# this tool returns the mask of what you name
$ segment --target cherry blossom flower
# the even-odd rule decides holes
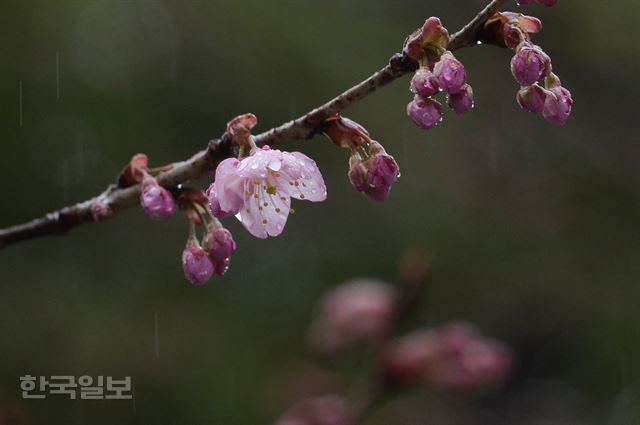
[[[251,234],[259,238],[278,236],[283,230],[289,214],[292,210],[290,206],[291,198],[318,202],[326,200],[326,187],[321,174],[315,162],[300,152],[283,152],[266,146],[261,149],[254,149],[249,156],[240,160],[232,158],[222,161],[216,171],[215,186],[209,189],[210,205],[217,207],[222,215],[234,214]]]

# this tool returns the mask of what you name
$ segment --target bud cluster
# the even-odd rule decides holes
[[[441,122],[443,117],[442,104],[434,98],[438,93],[443,92],[447,94],[447,103],[450,108],[459,115],[463,115],[472,109],[474,105],[472,88],[466,81],[466,71],[464,65],[447,48],[449,41],[448,31],[444,28],[438,18],[432,17],[425,21],[424,25],[410,36],[405,43],[404,51],[407,55],[420,63],[420,67],[415,73],[411,81],[410,89],[414,94],[414,99],[407,105],[407,114],[418,127],[427,130],[433,129]]]
[[[223,276],[229,267],[231,254],[236,250],[236,244],[231,234],[211,213],[209,209],[207,196],[201,190],[189,189],[179,194],[179,204],[190,223],[190,232],[186,247],[183,252],[182,259],[183,270],[186,278],[194,285],[203,285],[213,274]],[[202,241],[197,240],[196,227],[202,228]]]
[[[561,86],[560,80],[552,71],[551,59],[540,46],[533,44],[530,40],[530,33],[538,32],[541,28],[541,22],[535,18],[510,12],[503,12],[496,15],[495,21],[499,21],[502,25],[500,30],[505,46],[513,49],[515,54],[511,61],[511,71],[520,88],[517,94],[517,102],[524,109],[536,114],[541,115],[549,122],[559,125],[564,125],[570,117],[573,103],[570,91]]]

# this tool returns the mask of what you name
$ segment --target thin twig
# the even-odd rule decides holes
[[[358,102],[374,92],[416,69],[417,64],[404,55],[396,54],[390,60],[388,64],[365,80],[349,89],[330,101],[295,120],[286,123],[256,136],[256,142],[259,146],[280,144],[293,139],[309,139],[314,135],[317,128],[324,120]],[[42,236],[67,234],[71,229],[82,224],[95,222],[91,212],[91,205],[98,200],[108,205],[115,213],[138,204],[141,190],[140,185],[127,188],[118,188],[111,186],[99,196],[72,206],[66,207],[31,221],[0,230],[0,249],[12,244]],[[233,152],[227,141],[214,140],[210,142],[207,148],[185,161],[173,164],[173,168],[157,177],[159,183],[164,186],[171,187],[207,176],[214,170],[219,162],[231,156]],[[453,50],[476,44],[484,22],[504,4],[507,0],[493,0],[463,28],[451,37],[449,48]]]

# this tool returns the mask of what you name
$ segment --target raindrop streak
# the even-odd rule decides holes
[[[159,359],[160,355],[159,334],[159,327],[158,314],[156,311],[154,314],[154,321],[155,341],[155,353],[156,359]]]
[[[60,52],[56,51],[56,96],[58,100],[60,97],[60,70],[59,53]]]
[[[19,126],[22,127],[23,123],[23,108],[22,89],[22,81],[19,81]]]

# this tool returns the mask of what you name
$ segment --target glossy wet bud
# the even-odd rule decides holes
[[[194,285],[202,285],[208,281],[214,272],[214,265],[207,252],[198,245],[194,243],[189,243],[183,252],[182,257],[182,264],[185,277]]]
[[[549,89],[545,101],[543,111],[543,115],[546,120],[552,123],[562,126],[569,120],[572,110],[573,99],[569,90],[561,86],[557,86]]]
[[[543,79],[551,70],[551,61],[548,55],[538,46],[528,43],[522,43],[517,49],[516,53],[511,62],[511,70],[514,77],[521,86],[530,86]]]
[[[426,98],[416,95],[412,101],[407,105],[407,113],[414,123],[419,127],[423,129],[428,130],[435,128],[442,120],[442,105],[438,102],[430,98]]]
[[[464,65],[458,60],[455,57],[451,52],[447,51],[441,56],[439,61],[435,64],[433,73],[440,88],[447,93],[452,94],[461,91],[466,81],[466,73]]]
[[[451,109],[459,115],[463,115],[470,111],[474,107],[473,92],[472,88],[469,84],[465,84],[459,92],[452,94],[448,95],[448,104]]]
[[[371,156],[363,160],[357,153],[350,160],[350,169],[348,175],[352,186],[358,191],[362,192],[368,196],[373,200],[381,202],[387,199],[394,184],[400,176],[400,170],[398,165],[393,156],[387,154],[383,147],[378,142],[372,141],[370,147]]]
[[[157,220],[165,219],[171,217],[176,212],[176,203],[173,197],[169,191],[158,184],[158,182],[153,178],[148,176],[143,180],[142,187],[142,191],[140,201],[145,213],[150,217]]]
[[[430,69],[426,67],[420,67],[415,73],[411,81],[411,85],[410,87],[412,92],[426,98],[430,97],[438,93],[439,89],[438,84],[434,75]]]
[[[203,249],[208,252],[211,258],[215,262],[222,262],[230,257],[232,253],[236,250],[236,244],[230,232],[226,229],[222,227],[215,227],[206,234],[203,243]]]

